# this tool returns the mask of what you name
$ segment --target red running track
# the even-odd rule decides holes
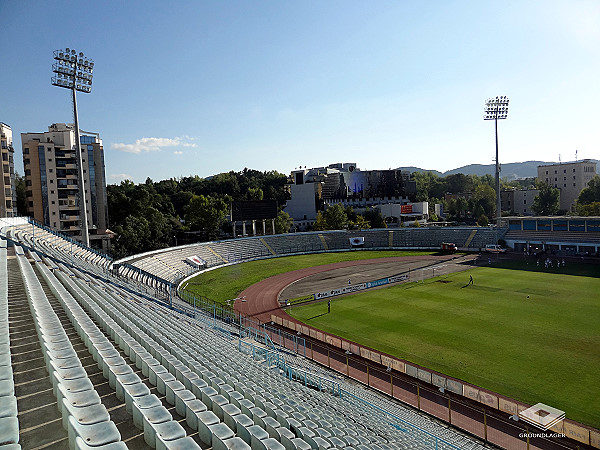
[[[429,255],[421,256],[381,258],[355,261],[348,261],[312,267],[279,274],[261,281],[249,287],[242,292],[239,297],[247,297],[245,302],[237,300],[235,304],[235,311],[252,318],[257,319],[264,323],[269,323],[273,314],[289,320],[295,320],[281,309],[278,300],[279,295],[284,288],[296,281],[315,274],[341,268],[389,262],[433,261],[446,261],[456,257],[451,255],[442,257]]]

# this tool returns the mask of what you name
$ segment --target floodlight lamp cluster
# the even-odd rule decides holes
[[[73,49],[67,48],[64,50],[58,50],[54,51],[54,58],[57,62],[53,64],[53,71],[57,75],[52,78],[52,85],[73,89],[74,88],[78,91],[86,93],[90,93],[92,84],[94,63],[91,59],[85,56],[83,52],[78,53]]]
[[[497,97],[487,99],[485,104],[484,115],[484,120],[507,119],[509,100],[507,96],[495,96]]]

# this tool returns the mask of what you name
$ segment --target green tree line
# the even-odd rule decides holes
[[[144,183],[136,184],[128,180],[116,185],[107,185],[107,195],[110,223],[108,227],[118,235],[112,242],[112,255],[117,258],[133,254],[196,241],[215,239],[232,234],[231,226],[225,222],[232,201],[255,200],[276,200],[280,207],[284,205],[287,198],[285,187],[287,176],[275,171],[262,172],[248,169],[242,171],[222,173],[209,178],[191,177],[173,178],[156,182],[148,178]],[[276,222],[276,231],[283,232],[291,225],[287,214],[281,212]]]

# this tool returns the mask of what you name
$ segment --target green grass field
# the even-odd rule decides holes
[[[323,314],[327,309],[327,302],[296,307],[289,311],[296,318],[318,328],[449,375],[531,404],[542,402],[564,410],[568,418],[600,428],[600,266],[570,264],[566,268],[544,271],[532,265],[525,266],[523,262],[511,262],[502,267],[480,267],[419,283],[406,284],[333,299],[330,314]],[[466,287],[470,274],[474,277],[474,285]]]
[[[521,261],[512,261],[430,280],[422,284],[400,285],[332,300],[332,314],[310,319],[326,311],[326,303],[294,307],[292,314],[309,324],[346,338],[528,403],[543,402],[566,411],[567,417],[600,428],[600,266],[568,264],[566,268],[547,270],[536,267],[534,262],[527,266]],[[210,271],[192,279],[185,289],[221,302],[235,297],[245,288],[270,276],[298,269],[344,261],[431,253],[391,251],[362,251],[305,255],[255,261]],[[475,285],[464,288],[470,274],[474,275]]]
[[[195,277],[185,286],[185,290],[197,295],[201,295],[219,303],[223,303],[227,300],[234,298],[246,288],[268,277],[283,273],[300,269],[339,262],[402,256],[429,255],[433,252],[385,251],[354,251],[348,252],[324,253],[267,259],[238,264],[210,271]]]

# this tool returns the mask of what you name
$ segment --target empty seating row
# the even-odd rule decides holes
[[[230,399],[233,398],[235,399],[235,394],[232,395],[232,386],[225,383],[223,379],[220,379],[214,375],[216,374],[203,371],[205,372],[201,372],[205,380],[211,380],[211,386],[213,390],[209,392],[211,392],[215,395],[219,395],[220,391],[220,395],[224,396],[229,395]],[[241,405],[239,405],[246,408],[246,415],[252,414],[251,416],[253,421],[259,421],[261,414],[263,415],[260,410],[261,408],[256,406],[251,400],[245,407],[243,402]],[[254,400],[258,399],[258,394],[252,394],[252,390],[248,386],[253,383],[247,380],[247,385],[240,381],[236,380],[228,374],[229,379],[231,383],[235,383],[239,388],[242,391],[248,394],[256,395],[256,398],[252,397]],[[224,359],[225,357],[221,355],[212,354],[210,359],[215,361]],[[283,421],[285,419],[284,412],[280,412],[280,416],[273,416],[272,419],[276,419],[276,417]],[[171,330],[177,326],[177,323],[171,323],[170,320],[167,328]],[[235,368],[228,369],[232,374],[240,372],[239,366],[237,369]],[[161,318],[163,329],[167,325],[164,321],[169,319],[166,317]],[[259,370],[255,373],[257,377],[261,377],[264,372],[263,370]],[[216,367],[214,370],[224,374],[225,372]],[[120,311],[122,316],[126,316],[128,315],[125,311]],[[149,316],[146,312],[142,315],[146,318]],[[289,423],[286,420],[285,424],[289,427]],[[264,399],[259,405],[263,405]],[[190,336],[189,333],[185,332],[187,336]],[[204,348],[201,353],[205,353]],[[204,392],[205,396],[209,393]],[[178,346],[182,345],[180,342]],[[198,371],[198,364],[196,367]],[[277,381],[281,383],[281,380]],[[250,411],[253,409],[254,407],[254,411]],[[280,425],[284,425],[281,422]],[[217,388],[221,390],[219,391],[217,389]],[[216,402],[217,404],[220,402]],[[138,310],[139,312],[139,305]]]
[[[47,252],[52,255],[68,255],[82,264],[105,268],[109,267],[111,260],[105,255],[103,255],[90,248],[83,247],[80,243],[76,242],[71,239],[47,230],[34,224],[26,223],[8,228],[11,236],[15,237],[21,242],[31,248],[41,247]]]
[[[237,395],[243,392],[242,398],[251,402],[251,408],[246,407],[246,412],[255,407],[266,410],[260,407],[269,402],[270,389],[263,388],[259,385],[253,387],[252,382],[264,385],[272,384],[277,385],[283,383],[278,375],[264,370],[261,366],[252,379],[240,378],[239,373],[252,373],[243,367],[231,364],[231,348],[218,341],[218,337],[209,338],[210,330],[203,330],[195,327],[189,319],[169,312],[162,308],[134,296],[129,293],[119,292],[117,287],[100,282],[101,289],[98,294],[105,293],[111,291],[116,296],[112,300],[116,306],[120,302],[120,308],[117,313],[119,317],[128,317],[149,323],[146,319],[152,317],[156,318],[152,328],[145,328],[149,337],[151,332],[160,339],[159,331],[183,329],[180,333],[184,336],[185,342],[178,340],[171,336],[169,342],[163,340],[161,344],[169,343],[173,349],[177,349],[180,361],[184,359],[181,349],[185,349],[187,344],[194,340],[194,336],[200,336],[199,341],[205,340],[210,343],[205,347],[196,346],[187,352],[186,358],[191,358],[196,360],[195,370],[203,375],[202,380],[206,382],[207,377],[211,382],[210,387],[225,397],[233,387],[236,392],[232,398],[230,394],[230,403],[237,407],[234,402]],[[286,428],[293,428],[297,434],[305,422],[296,423],[296,428],[285,422],[285,411],[279,409],[278,414],[273,418]],[[332,435],[328,438],[331,442],[334,437],[345,436],[351,441],[352,437],[339,430],[332,430],[335,434],[325,429],[323,436],[328,432]],[[301,398],[315,391],[309,389],[307,394],[296,389],[291,391],[288,398]],[[360,436],[364,441],[369,440],[370,444],[368,444],[370,448],[377,448],[374,437],[369,438],[370,432],[366,431]],[[358,415],[356,423],[372,421],[367,413],[362,416]],[[251,416],[246,414],[252,422],[259,420],[261,412],[255,409],[255,414]],[[396,439],[388,436],[384,445],[390,445]],[[387,428],[389,434],[389,427],[384,420],[380,425]],[[209,409],[219,407],[219,402],[215,402]],[[306,431],[306,439],[309,439],[310,432]],[[303,414],[299,411],[293,410],[300,419],[298,414]],[[320,408],[327,409],[330,405],[325,405]],[[296,419],[290,416],[293,425]],[[340,414],[341,409],[331,416]],[[357,426],[350,426],[349,429],[353,430]],[[351,414],[342,413],[343,416],[350,416]],[[277,376],[278,382],[272,379]],[[105,306],[109,301],[101,303]],[[313,425],[317,422],[309,423],[307,425]],[[345,405],[342,401],[340,408]],[[312,427],[305,427],[312,431]],[[280,400],[276,398],[273,403]],[[221,378],[220,384],[217,378]],[[90,289],[94,286],[90,284]],[[201,363],[204,367],[199,367]],[[326,402],[331,403],[331,399]],[[304,420],[310,420],[305,417]]]
[[[68,432],[70,448],[84,448],[89,445],[96,446],[120,442],[120,435],[107,410],[100,402],[97,394],[70,341],[60,321],[54,312],[31,266],[22,252],[17,251],[17,257],[26,290],[30,308],[43,352],[46,365],[52,384],[58,407],[63,417],[63,426]],[[95,396],[97,403],[90,402]]]
[[[143,409],[138,421],[133,421],[144,433],[144,441],[153,448],[168,448],[185,444],[185,448],[199,448],[194,441],[186,437],[186,432],[181,426],[162,405],[160,401],[148,388],[120,355],[110,341],[95,324],[79,304],[60,281],[45,267],[39,267],[43,275],[55,295],[61,303],[71,321],[101,369],[104,377],[109,381],[109,386],[116,391],[117,398],[124,402],[128,412],[132,413],[140,403],[149,406]],[[71,276],[58,272],[58,276],[64,284]]]
[[[224,448],[228,445],[241,444],[240,439],[235,439],[233,431],[215,417],[213,412],[207,410],[206,405],[191,392],[192,385],[196,391],[198,377],[180,363],[148,336],[141,335],[139,330],[128,328],[135,334],[144,338],[148,350],[138,343],[129,332],[122,327],[83,291],[87,290],[85,284],[58,274],[62,281],[103,328],[135,363],[149,379],[150,383],[157,387],[159,393],[166,396],[167,402],[175,406],[178,413],[185,418],[191,428],[198,431],[203,442],[216,448]],[[157,422],[151,429],[158,428],[156,432],[157,448],[177,446],[184,443],[179,441],[185,438],[185,432],[182,437],[176,426],[165,423],[164,410],[161,416],[156,417]],[[156,406],[154,398],[143,395],[134,397],[132,403],[134,423],[140,423],[146,413],[157,416],[157,410],[148,411]],[[144,435],[149,433],[147,421],[144,425]],[[164,441],[176,441],[159,443],[160,438]],[[193,445],[187,438],[189,448]]]
[[[7,262],[7,254],[6,241],[0,238],[0,446],[7,446],[11,445],[15,448],[20,448],[19,441],[19,426],[17,416],[17,400],[15,396],[13,375],[11,358],[8,313],[8,285]]]
[[[251,439],[251,431],[265,439],[254,438],[260,441],[274,438],[258,431],[257,424],[264,432],[264,427],[259,420],[262,415],[258,415],[258,407],[253,415],[242,415],[242,405],[237,402],[245,399],[239,392],[235,392],[232,386],[226,386],[221,379],[221,384],[217,384],[218,379],[215,374],[199,364],[189,366],[195,369],[196,373],[187,370],[185,366],[177,367],[174,372],[181,388],[174,393],[175,397],[184,391],[189,380],[193,391],[205,404],[214,415],[208,415],[213,421],[215,416],[250,443]],[[160,384],[160,375],[153,374],[154,366],[150,366],[150,379],[157,377]],[[153,347],[165,345],[173,345],[174,341],[168,342],[163,339],[161,344],[153,344]],[[121,318],[129,315],[117,310],[116,317]],[[173,358],[169,358],[169,368],[172,372]],[[280,424],[271,422],[273,428],[281,428]],[[162,352],[158,351],[155,355],[163,355],[158,357],[166,358]],[[192,361],[192,355],[188,354],[187,359]],[[149,314],[145,311],[143,315],[146,319]],[[271,448],[276,448],[275,444],[271,442]],[[183,388],[178,380],[183,380]],[[247,431],[243,431],[252,426],[256,426]],[[202,374],[202,378],[194,376]],[[214,387],[218,387],[222,390],[218,391]],[[179,356],[183,354],[178,351]]]

